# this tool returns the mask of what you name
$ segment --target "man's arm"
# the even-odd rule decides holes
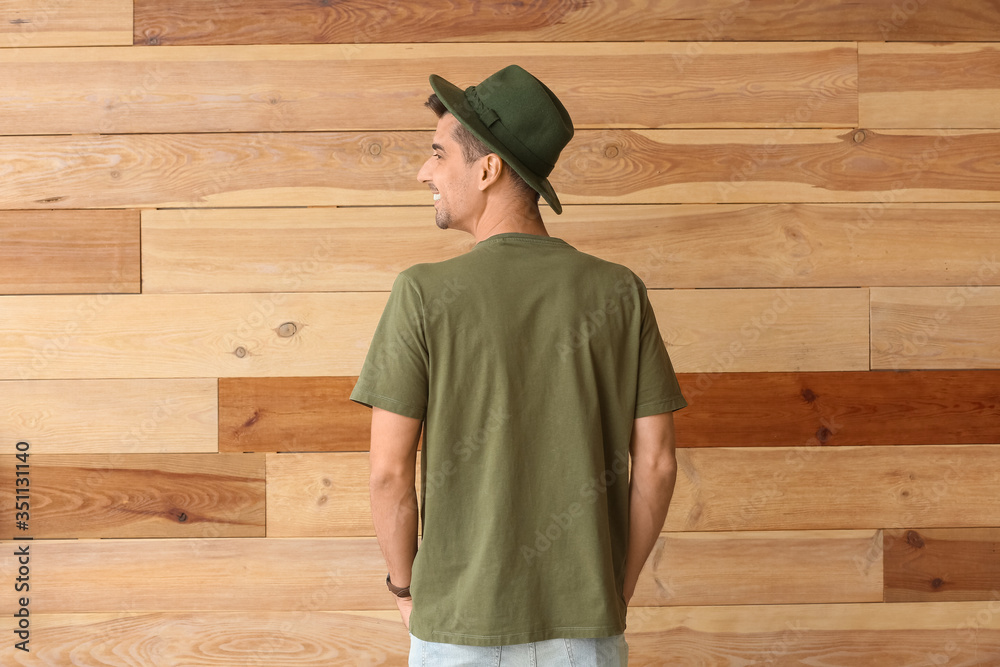
[[[629,534],[624,585],[624,596],[627,605],[632,597],[640,572],[655,544],[664,523],[676,480],[676,461],[674,449],[674,426],[672,413],[668,412],[634,419],[630,448],[632,462],[630,484]]]
[[[415,486],[415,461],[422,420],[406,417],[374,406],[372,417],[370,457],[370,501],[375,532],[388,567],[391,583],[401,587],[409,586],[413,561],[417,550],[418,510]],[[412,600],[396,598],[404,623],[408,628]]]

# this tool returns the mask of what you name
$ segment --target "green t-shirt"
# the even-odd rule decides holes
[[[561,239],[509,232],[484,239],[466,254],[442,262],[414,265],[397,277],[351,399],[425,421],[425,438],[421,456],[421,501],[422,539],[413,565],[411,633],[424,641],[483,646],[531,642],[555,638],[606,637],[624,632],[626,610],[622,593],[628,530],[628,454],[633,418],[672,411],[685,406],[642,281],[627,268],[578,251]]]

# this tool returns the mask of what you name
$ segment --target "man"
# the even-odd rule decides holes
[[[439,117],[430,156],[417,175],[433,194],[437,226],[472,233],[478,244],[468,253],[446,261],[412,266],[397,277],[351,399],[373,407],[371,453],[371,503],[375,530],[388,566],[387,582],[411,635],[410,665],[626,665],[625,613],[640,571],[662,529],[675,479],[672,411],[685,406],[642,283],[629,269],[582,253],[546,232],[537,203],[541,194],[558,215],[562,207],[547,177],[574,130],[566,109],[546,86],[520,67],[509,66],[464,91],[432,74],[430,106]],[[421,428],[422,542],[417,546],[415,459]]]

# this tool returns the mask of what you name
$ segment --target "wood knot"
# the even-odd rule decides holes
[[[612,145],[605,147],[604,153],[605,157],[611,159],[616,158],[619,154],[619,147]]]
[[[186,522],[188,517],[187,517],[186,513],[182,512],[177,516],[179,522]]]
[[[57,196],[36,200],[36,204],[37,203],[45,204],[58,202],[66,198],[65,196]]]
[[[288,338],[294,336],[297,331],[297,325],[293,322],[287,322],[282,324],[277,328],[277,332],[280,337]]]
[[[820,427],[816,432],[815,436],[820,443],[821,444],[826,444],[828,440],[833,436],[832,432],[826,427]]]
[[[866,140],[867,136],[866,132],[863,130],[859,130],[854,133],[853,138],[854,142],[858,144],[862,143]]]
[[[373,156],[379,156],[382,151],[382,147],[379,143],[374,143],[369,146],[368,152]]]
[[[243,427],[246,428],[252,427],[260,418],[260,411],[256,410],[252,416],[245,422],[244,421]]]
[[[111,178],[115,180],[120,179],[121,175],[121,174],[118,170],[114,170],[110,172],[110,174]]]
[[[801,391],[801,395],[804,400],[809,403],[813,403],[817,397],[815,393],[811,389],[806,388]]]
[[[911,530],[908,530],[905,535],[906,542],[911,546],[915,548],[922,548],[926,545],[924,541],[917,531]]]
[[[245,347],[239,345],[234,351],[235,356],[239,358],[243,358],[247,356],[248,352]]]
[[[944,584],[945,582],[940,578],[934,578],[931,582],[932,587],[935,589],[941,588]]]

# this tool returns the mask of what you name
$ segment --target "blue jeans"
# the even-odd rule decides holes
[[[623,634],[605,638],[571,639],[555,639],[523,644],[482,647],[430,642],[424,641],[410,634],[409,667],[626,667],[628,660],[628,647]]]

